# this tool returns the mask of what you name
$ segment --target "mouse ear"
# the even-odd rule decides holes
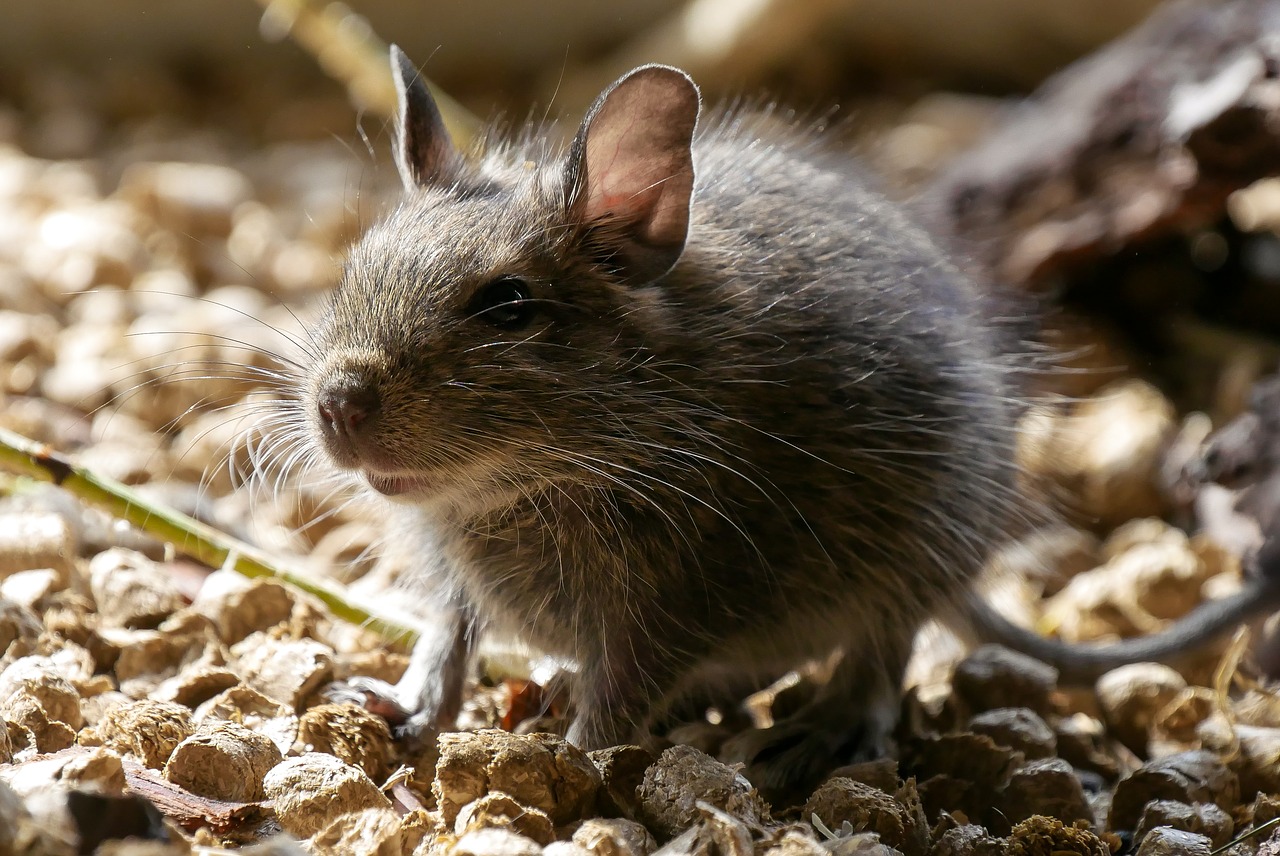
[[[694,181],[691,145],[700,109],[699,90],[685,72],[666,66],[653,65],[638,68],[619,79],[597,99],[585,118],[570,148],[566,174],[571,216],[592,231],[592,240],[599,242],[628,277],[648,282],[668,272],[680,257],[687,237]]]
[[[450,138],[434,100],[416,67],[395,44],[390,49],[391,68],[398,99],[397,136],[395,148],[396,163],[406,190],[434,185],[451,180],[457,167],[459,155]]]

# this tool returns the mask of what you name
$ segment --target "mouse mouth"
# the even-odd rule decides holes
[[[388,475],[365,471],[363,475],[366,482],[372,489],[387,497],[395,497],[424,492],[428,486],[426,480],[419,477],[403,475]]]

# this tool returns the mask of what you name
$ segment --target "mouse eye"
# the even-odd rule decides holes
[[[506,330],[515,330],[526,326],[536,313],[536,307],[530,299],[530,288],[524,280],[513,277],[502,277],[483,286],[474,296],[469,308],[470,312],[496,327]]]

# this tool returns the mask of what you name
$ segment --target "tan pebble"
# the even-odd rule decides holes
[[[987,735],[999,746],[1003,746],[1019,751],[1029,760],[1052,757],[1056,752],[1057,742],[1055,734],[1042,717],[1028,708],[999,708],[978,714],[970,719],[966,729],[974,733]]]
[[[30,609],[42,610],[54,594],[66,588],[65,575],[53,569],[45,568],[33,570],[16,572],[4,578],[0,585],[0,598],[20,604]]]
[[[122,754],[134,757],[147,767],[158,770],[163,768],[176,746],[191,735],[196,730],[190,709],[180,705],[162,701],[144,700],[130,700],[106,708],[94,729],[101,744]]]
[[[229,689],[203,703],[196,709],[195,718],[203,728],[221,720],[233,721],[269,737],[283,754],[289,752],[297,737],[299,720],[292,707],[270,698],[249,687],[241,685]]]
[[[823,783],[809,798],[801,815],[806,821],[815,816],[831,830],[840,829],[847,821],[854,832],[875,832],[881,841],[909,856],[923,856],[928,844],[928,828],[922,813],[918,815],[891,795],[878,789],[847,778],[832,778]]]
[[[161,566],[137,552],[115,547],[99,554],[90,561],[90,586],[104,623],[111,626],[144,629],[156,628],[165,619],[184,605],[183,598],[172,578]]]
[[[1211,841],[1207,836],[1166,827],[1156,827],[1146,835],[1137,851],[1137,856],[1209,856],[1213,849]]]
[[[619,818],[598,818],[584,821],[573,834],[572,841],[595,856],[648,856],[658,848],[654,838],[643,825],[636,822]]]
[[[234,666],[246,684],[268,696],[298,707],[303,700],[333,678],[333,653],[331,648],[313,639],[284,640],[271,638],[260,632],[251,635],[233,647]]]
[[[321,753],[307,753],[278,763],[266,776],[263,785],[266,796],[272,800],[282,828],[296,836],[307,837],[323,829],[336,816],[372,808],[390,808],[390,803],[380,792],[375,784],[358,768],[345,764],[333,756]]]
[[[550,843],[555,837],[555,828],[545,812],[521,804],[509,796],[500,792],[491,792],[461,808],[455,821],[455,834],[461,836],[470,831],[486,828],[507,828],[542,845]]]
[[[299,718],[298,741],[309,751],[327,752],[350,764],[360,767],[371,779],[381,782],[388,776],[391,757],[394,753],[394,743],[386,720],[359,706],[348,704],[322,704],[308,710]]]
[[[61,515],[50,512],[11,512],[0,514],[0,578],[19,571],[50,568],[59,574],[59,583],[64,588],[68,585],[78,546],[70,525]]]
[[[646,769],[657,760],[653,753],[639,746],[619,746],[590,752],[589,757],[601,775],[602,783],[599,793],[599,810],[607,816],[635,817],[638,809],[636,790],[643,781]]]
[[[194,793],[215,799],[231,801],[255,801],[263,798],[263,777],[282,760],[281,752],[270,739],[235,723],[221,722],[202,729],[177,745],[164,767],[164,775],[169,781]]]
[[[1153,800],[1145,806],[1133,838],[1136,844],[1140,844],[1147,833],[1158,827],[1169,827],[1208,836],[1215,848],[1225,846],[1232,837],[1234,830],[1234,825],[1230,816],[1216,805],[1209,803],[1192,805],[1172,800]]]
[[[145,696],[162,681],[175,675],[184,665],[199,660],[209,646],[202,640],[190,638],[176,638],[155,630],[138,630],[104,627],[99,631],[104,641],[120,651],[113,670],[122,690],[135,697]]]
[[[1240,790],[1237,776],[1214,754],[1203,751],[1189,751],[1148,762],[1120,782],[1115,789],[1108,820],[1108,827],[1115,830],[1131,830],[1135,828],[1147,803],[1154,799],[1173,799],[1188,803],[1210,802],[1229,812],[1239,801]]]
[[[1067,825],[1055,818],[1036,816],[1018,823],[1013,829],[1007,841],[1007,848],[1003,852],[1009,856],[1044,856],[1048,854],[1070,854],[1074,856],[1111,856],[1111,849],[1090,829]]]
[[[106,794],[122,794],[125,788],[125,774],[120,756],[105,748],[96,747],[57,753],[50,757],[33,760],[8,768],[0,769],[0,779],[20,795],[25,796],[53,785],[64,788],[93,790]]]
[[[498,828],[487,828],[469,832],[455,841],[445,852],[450,856],[536,856],[543,850],[536,842],[509,830]]]
[[[61,673],[54,661],[46,657],[28,656],[10,663],[0,674],[0,714],[17,722],[24,722],[23,717],[29,715],[33,708],[38,708],[48,719],[62,722],[74,729],[81,727],[83,723],[79,695],[74,686]]]
[[[557,826],[579,819],[594,809],[596,796],[600,786],[600,774],[585,753],[558,737],[546,734],[515,735],[497,730],[485,730],[480,732],[444,733],[437,739],[440,752],[432,790],[445,823],[453,825],[462,807],[492,791],[505,792],[520,803],[545,811]]]
[[[738,818],[704,801],[699,801],[697,805],[702,820],[692,832],[696,835],[697,847],[705,847],[711,851],[726,856],[753,856],[754,850],[752,828]],[[897,853],[891,848],[885,848],[892,853]]]
[[[364,856],[401,856],[413,852],[414,843],[407,834],[400,817],[394,810],[387,808],[371,808],[339,816],[312,837],[308,843],[311,852],[320,856],[324,854],[360,854]]]
[[[1148,663],[1137,663],[1115,669],[1103,675],[1095,685],[1096,694],[1112,733],[1138,754],[1145,754],[1150,730],[1159,712],[1187,687],[1186,680],[1175,670],[1162,664]]]
[[[279,583],[271,580],[248,580],[241,575],[230,571],[217,571],[206,579],[192,605],[197,610],[213,620],[223,641],[233,644],[242,640],[253,632],[266,630],[289,619],[295,600],[291,592]]]
[[[753,787],[737,770],[687,746],[674,746],[664,751],[648,770],[637,792],[641,819],[650,828],[669,839],[688,828],[699,816],[697,803],[703,801],[749,823],[759,823],[769,817],[768,806]]]
[[[1068,823],[1083,821],[1092,823],[1093,815],[1080,781],[1070,764],[1059,758],[1047,758],[1029,762],[1015,771],[1003,791],[1000,811],[1010,824],[1038,815],[1052,816]]]
[[[957,666],[953,680],[954,691],[972,710],[979,711],[992,709],[1025,707],[1039,714],[1049,713],[1053,706],[1051,696],[1057,684],[1058,674],[1056,669],[1024,654],[996,645],[987,644],[977,648]]]
[[[988,830],[975,824],[963,824],[946,831],[936,840],[931,851],[931,856],[1001,856],[1005,853],[1003,841],[992,836]]]
[[[239,678],[234,672],[224,666],[201,662],[183,667],[179,673],[160,682],[149,696],[155,700],[172,702],[191,708],[195,707],[222,692],[239,684]]]

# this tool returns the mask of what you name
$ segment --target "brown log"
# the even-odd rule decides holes
[[[1223,217],[1228,195],[1260,178],[1280,173],[1280,0],[1205,0],[1165,5],[1132,33],[1058,73],[1016,108],[999,127],[973,149],[957,158],[922,195],[926,215],[991,277],[1029,287],[1155,238],[1202,227]]]

